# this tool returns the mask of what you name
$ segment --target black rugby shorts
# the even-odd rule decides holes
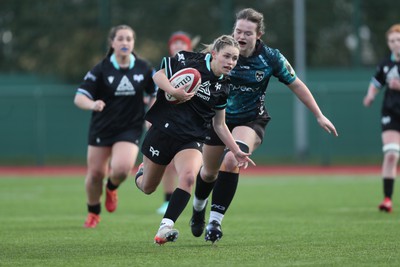
[[[387,130],[392,130],[399,131],[400,133],[400,117],[397,113],[393,112],[389,109],[382,108],[381,125],[382,132],[386,131]]]
[[[127,142],[133,143],[139,146],[140,139],[142,135],[142,129],[130,129],[111,136],[105,137],[95,136],[93,135],[89,135],[88,141],[89,145],[93,146],[102,147],[107,147],[111,146],[115,143],[124,141]]]
[[[196,149],[202,152],[202,148],[203,144],[199,142],[195,141],[183,141],[173,137],[153,126],[152,126],[147,132],[142,145],[141,152],[148,158],[152,161],[157,164],[164,165],[168,165],[177,153],[185,149]]]

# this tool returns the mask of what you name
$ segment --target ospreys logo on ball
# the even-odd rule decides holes
[[[257,82],[259,82],[263,80],[264,76],[264,72],[262,71],[256,71],[255,74],[255,78]]]

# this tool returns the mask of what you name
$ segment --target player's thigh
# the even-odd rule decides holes
[[[387,130],[382,132],[382,141],[384,145],[387,144],[393,143],[400,144],[400,132],[395,130]]]
[[[119,142],[115,143],[112,147],[111,168],[113,170],[122,169],[129,172],[133,167],[136,161],[139,150],[139,148],[136,144],[129,142],[121,141],[123,142]]]
[[[174,158],[175,166],[179,179],[179,180],[184,179],[190,179],[187,181],[190,185],[191,184],[193,183],[199,171],[202,164],[202,154],[199,150],[195,149],[185,149],[180,151],[176,154]]]
[[[108,169],[108,164],[109,158],[111,154],[111,147],[105,147],[93,146],[89,145],[88,147],[87,158],[88,172],[89,176],[93,177],[100,176],[98,177],[103,177],[106,173]]]
[[[235,140],[241,142],[245,144],[249,147],[249,151],[252,152],[261,144],[261,139],[253,129],[247,126],[238,126],[233,129],[232,134]]]
[[[143,167],[142,186],[142,190],[145,192],[149,193],[154,192],[157,187],[160,183],[166,167],[166,165],[164,165],[158,164],[154,162],[146,156],[143,156]]]

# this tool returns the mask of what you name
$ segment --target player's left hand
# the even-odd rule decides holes
[[[320,126],[324,129],[329,133],[333,133],[337,138],[338,134],[337,131],[335,127],[332,122],[323,115],[321,117],[317,118],[317,120]]]
[[[252,154],[248,153],[246,153],[240,150],[235,154],[235,157],[238,162],[238,165],[236,165],[240,168],[244,168],[245,169],[247,168],[249,163],[253,165],[253,166],[257,166],[256,165],[253,160],[248,157]]]

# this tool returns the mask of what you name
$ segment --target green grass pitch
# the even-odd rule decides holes
[[[400,266],[400,192],[396,188],[394,196],[394,212],[390,214],[379,212],[376,207],[382,199],[382,183],[378,176],[366,175],[291,176],[245,177],[241,178],[236,196],[223,222],[224,236],[221,241],[213,245],[204,241],[204,237],[196,238],[191,235],[188,223],[190,218],[192,199],[175,226],[181,232],[177,241],[160,246],[154,244],[153,240],[162,216],[156,214],[156,210],[162,201],[161,187],[150,197],[139,192],[131,177],[119,190],[119,208],[112,215],[102,207],[102,221],[96,229],[85,229],[82,226],[86,216],[84,177],[0,177],[0,266],[232,266]]]

